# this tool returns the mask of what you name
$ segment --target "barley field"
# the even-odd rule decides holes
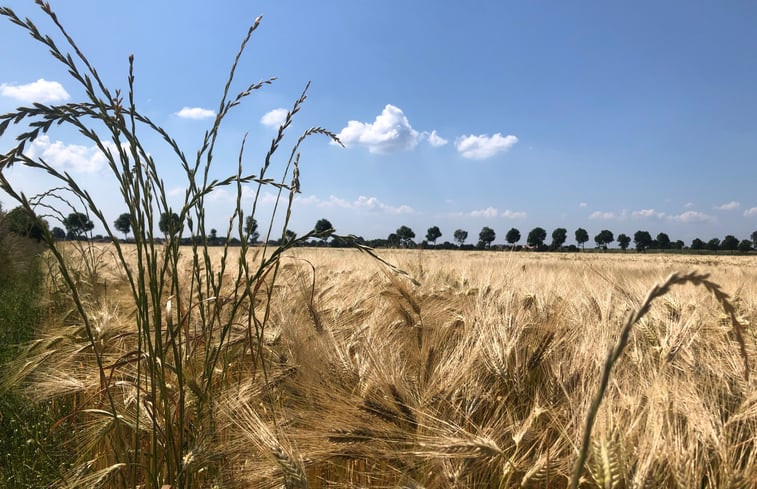
[[[754,376],[745,376],[745,360],[728,307],[740,325],[747,359],[754,363],[757,310],[757,270],[752,257],[696,257],[680,255],[471,252],[420,250],[375,251],[387,264],[355,249],[294,248],[281,255],[275,268],[252,284],[250,309],[230,312],[238,287],[222,268],[223,248],[210,248],[207,257],[221,293],[202,297],[201,286],[186,296],[166,295],[161,311],[163,329],[146,336],[136,334],[136,305],[110,245],[67,250],[87,297],[82,297],[94,336],[88,340],[79,313],[67,306],[66,294],[55,295],[60,278],[51,266],[47,307],[53,313],[43,335],[31,344],[4,381],[21,387],[33,400],[68,399],[75,407],[63,424],[73,435],[69,449],[77,456],[62,486],[130,487],[148,485],[177,467],[185,484],[200,487],[547,487],[567,487],[578,459],[587,418],[609,355],[630,315],[641,307],[650,289],[673,272],[704,272],[729,296],[726,309],[713,291],[695,280],[670,287],[634,325],[612,371],[593,424],[587,458],[580,471],[579,487],[753,487],[757,478],[757,393]],[[176,266],[178,284],[195,281],[192,248],[181,248]],[[165,348],[157,376],[145,376],[145,370],[156,368],[146,352]],[[124,245],[126,259],[136,266],[134,250]],[[247,261],[261,260],[263,251],[253,248]],[[231,247],[224,256],[230,264],[239,259]],[[154,349],[138,344],[151,337]]]

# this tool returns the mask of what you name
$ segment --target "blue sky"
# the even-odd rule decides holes
[[[540,2],[340,1],[318,2],[269,1],[191,2],[52,2],[61,20],[111,88],[125,88],[129,53],[136,55],[136,106],[176,137],[189,155],[195,152],[204,131],[210,127],[233,56],[250,23],[260,14],[264,17],[239,65],[235,87],[238,91],[251,82],[274,76],[279,80],[253,95],[226,120],[214,165],[218,176],[234,172],[240,138],[249,130],[245,164],[251,173],[259,168],[281,116],[310,80],[309,98],[289,132],[276,164],[283,165],[289,146],[304,129],[318,124],[339,134],[348,148],[332,145],[324,138],[313,138],[304,145],[301,166],[302,193],[296,201],[291,228],[302,233],[326,216],[339,231],[376,239],[408,224],[421,239],[429,226],[438,225],[447,241],[456,228],[467,229],[472,241],[484,225],[494,228],[501,243],[508,229],[555,228],[586,228],[592,237],[602,229],[632,235],[637,229],[668,233],[672,239],[712,238],[732,234],[745,239],[757,228],[757,33],[756,2]],[[82,91],[44,49],[15,26],[6,21],[0,23],[0,112],[40,99],[50,103],[82,100]],[[67,130],[54,130],[32,150],[70,171],[102,201],[102,207],[113,219],[124,210],[101,159],[85,139]],[[159,140],[142,132],[177,203],[184,184],[176,160]],[[208,204],[210,225],[224,231],[231,206],[229,193],[219,192]],[[51,182],[15,166],[10,179],[32,195]],[[2,1],[51,33],[53,29],[32,1]],[[270,194],[263,194],[262,212],[270,208]],[[6,135],[0,142],[7,149],[12,140]],[[13,205],[5,195],[0,197],[6,207]]]

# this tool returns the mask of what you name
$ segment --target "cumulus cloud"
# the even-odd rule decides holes
[[[470,214],[471,217],[481,217],[492,218],[498,216],[498,210],[493,207],[489,207],[485,209],[471,211]]]
[[[24,102],[36,102],[40,103],[57,102],[67,100],[70,96],[59,82],[49,81],[41,79],[31,83],[22,85],[0,84],[0,95],[12,98]]]
[[[178,111],[175,115],[182,118],[193,119],[197,120],[201,119],[210,118],[214,117],[216,115],[214,111],[207,109],[196,107],[191,108],[189,107],[185,107]]]
[[[288,113],[287,109],[282,108],[278,108],[270,111],[263,116],[260,121],[265,126],[278,128],[285,120]]]
[[[757,207],[753,207],[744,211],[744,216],[750,217],[751,216],[757,216]]]
[[[584,208],[588,207],[588,203],[584,202],[580,202],[578,205],[580,206],[578,207]]]
[[[411,150],[415,148],[422,135],[412,127],[401,109],[388,103],[381,113],[375,119],[373,123],[367,123],[351,120],[337,135],[346,147],[361,145],[367,147],[371,153],[386,153],[400,151]]]
[[[687,223],[710,222],[714,220],[713,217],[704,213],[695,211],[687,211],[677,215],[671,215],[666,217],[670,220],[676,222]]]
[[[94,145],[89,147],[81,145],[72,144],[68,145],[60,141],[51,142],[48,135],[43,135],[34,140],[26,154],[31,158],[40,158],[54,167],[60,170],[84,173],[95,173],[105,166],[107,162],[106,156]],[[111,152],[115,153],[116,148],[113,143],[105,142],[104,144]]]
[[[508,150],[518,142],[518,138],[513,135],[502,136],[499,132],[492,136],[484,135],[465,135],[460,137],[456,142],[456,149],[464,158],[471,159],[486,159],[492,157],[497,154]]]
[[[688,203],[684,204],[684,208],[685,208],[689,209],[694,207],[696,205],[692,202],[686,202]]]
[[[432,130],[431,134],[428,134],[427,139],[430,145],[434,147],[440,147],[448,144],[448,140],[441,137],[437,134],[436,130]]]
[[[739,202],[735,201],[730,201],[732,202],[725,203],[715,207],[713,209],[727,211],[739,209],[741,205]]]

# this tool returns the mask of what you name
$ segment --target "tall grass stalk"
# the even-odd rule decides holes
[[[0,187],[28,211],[61,220],[61,205],[84,211],[107,232],[131,297],[133,325],[104,324],[96,306],[97,288],[92,280],[82,281],[76,260],[70,260],[67,244],[56,242],[48,231],[43,235],[75,312],[78,338],[83,338],[84,346],[62,339],[78,362],[95,368],[98,387],[84,390],[75,418],[90,429],[82,431],[78,463],[65,478],[65,486],[86,486],[114,481],[125,487],[200,487],[224,469],[217,457],[190,463],[209,441],[221,436],[216,429],[216,400],[223,388],[244,372],[268,377],[263,341],[280,255],[292,245],[318,235],[314,231],[274,248],[252,248],[243,220],[248,216],[257,217],[260,190],[269,186],[278,192],[277,207],[269,217],[266,238],[272,236],[279,200],[285,209],[281,234],[287,229],[294,195],[299,191],[299,147],[310,135],[321,134],[338,141],[335,135],[320,127],[305,130],[293,147],[280,178],[272,178],[274,157],[294,117],[306,99],[306,91],[297,99],[274,138],[257,174],[248,172],[242,140],[236,172],[222,178],[211,178],[216,145],[224,118],[247,97],[275,79],[271,78],[250,84],[237,93],[232,92],[238,62],[262,18],[256,19],[246,34],[233,61],[212,126],[206,131],[193,158],[188,158],[175,139],[136,108],[134,57],[129,58],[128,93],[109,89],[47,2],[36,2],[57,31],[57,36],[43,33],[32,20],[19,17],[10,7],[0,7],[0,14],[41,43],[83,89],[85,101],[58,105],[34,104],[0,116],[0,136],[12,126],[25,125],[14,146],[0,158]],[[58,125],[72,127],[97,147],[107,159],[108,170],[128,211],[135,244],[128,248],[120,242],[101,206],[75,178],[39,157],[30,157],[26,150],[35,140]],[[236,189],[236,205],[229,219],[228,235],[236,229],[242,239],[238,257],[231,258],[228,241],[220,257],[211,256],[206,229],[205,198],[224,187]],[[186,190],[180,208],[172,209],[158,166],[143,142],[145,133],[155,133],[166,142],[184,173]],[[57,187],[37,198],[29,197],[9,181],[7,170],[17,164],[53,176]],[[180,225],[170,227],[164,241],[155,229],[162,214],[176,212]],[[229,362],[229,352],[238,347],[239,325],[246,325],[246,355]],[[243,187],[255,184],[256,196],[250,210],[242,204]],[[184,280],[185,253],[190,253],[189,281]],[[191,250],[180,248],[181,239],[189,237]],[[79,247],[83,259],[93,248],[87,245]],[[91,256],[85,263],[96,264],[99,260]]]

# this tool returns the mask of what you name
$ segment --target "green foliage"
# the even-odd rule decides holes
[[[90,231],[94,228],[94,224],[86,214],[81,212],[72,212],[62,221],[67,230],[73,237],[78,238]]]
[[[247,216],[245,220],[244,232],[247,237],[250,244],[255,243],[259,239],[258,224],[256,220],[253,216]]]
[[[162,233],[167,236],[173,236],[177,234],[181,231],[182,227],[181,220],[178,214],[170,211],[161,213],[159,223],[159,228]]]
[[[720,239],[718,238],[712,238],[712,239],[708,241],[705,248],[711,251],[716,251],[720,249],[721,245]]]
[[[735,236],[731,235],[727,235],[723,240],[721,244],[721,250],[733,251],[737,250],[739,246],[739,240]]]
[[[744,240],[740,241],[738,246],[738,250],[742,252],[747,252],[751,250],[752,246],[752,242],[749,240]]]
[[[458,229],[454,231],[453,236],[455,240],[458,244],[460,246],[462,246],[466,240],[468,236],[468,232],[464,230],[460,229]]]
[[[511,228],[506,234],[505,240],[511,245],[517,243],[521,238],[521,234],[519,230],[515,228]]]
[[[639,230],[634,233],[634,238],[633,238],[637,251],[643,251],[647,249],[651,246],[652,242],[652,238],[649,232],[643,230]]]
[[[561,248],[567,239],[567,230],[564,228],[556,228],[552,234],[552,248],[557,249]]]
[[[585,243],[589,241],[589,236],[588,232],[584,229],[582,228],[578,228],[575,232],[575,239],[578,244],[582,246],[583,249]]]
[[[332,224],[328,219],[322,218],[316,222],[314,229],[317,234],[321,235],[321,240],[325,243],[329,238],[331,234],[330,231],[332,231],[334,228]]]
[[[655,239],[657,242],[657,247],[662,250],[666,250],[671,248],[672,246],[671,240],[667,234],[663,232],[660,232]]]
[[[435,244],[437,239],[441,237],[443,235],[442,234],[438,226],[433,226],[429,228],[428,228],[426,236],[427,241]]]
[[[600,231],[595,237],[594,240],[598,247],[602,248],[606,248],[607,245],[614,241],[614,234],[610,231],[605,229]]]
[[[545,240],[547,235],[546,230],[540,227],[536,227],[530,231],[527,237],[527,244],[532,247],[539,247],[543,246]]]
[[[496,238],[495,231],[491,228],[484,226],[479,234],[479,238],[478,245],[481,248],[490,248],[491,244]]]
[[[130,232],[131,228],[131,221],[129,213],[122,213],[114,222],[114,227],[119,231],[124,234],[125,239]]]
[[[694,240],[693,238],[690,248],[692,250],[701,250],[705,248],[705,243],[699,238],[695,238]]]
[[[413,245],[413,238],[415,238],[415,234],[413,230],[407,226],[403,225],[396,230],[396,234],[402,246],[409,247]]]
[[[625,251],[628,247],[631,241],[630,237],[622,233],[618,235],[617,240],[619,245],[621,249]]]
[[[44,232],[47,227],[47,222],[37,217],[33,213],[21,206],[18,206],[9,212],[3,218],[3,224],[7,230],[17,235],[34,239],[39,242],[43,237]]]

